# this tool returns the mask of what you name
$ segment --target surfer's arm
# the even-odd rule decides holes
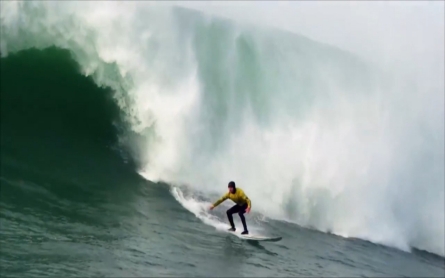
[[[228,199],[228,197],[229,193],[227,193],[224,195],[213,204],[213,207],[216,207],[217,206],[227,199]]]
[[[247,204],[249,209],[250,207],[251,209],[251,202],[250,200],[244,192],[245,191],[240,190],[240,194],[239,192],[241,199],[243,199]]]
[[[242,197],[246,202],[248,206],[248,208],[251,208],[251,202],[249,198],[243,193]]]

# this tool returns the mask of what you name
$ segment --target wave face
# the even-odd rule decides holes
[[[3,129],[9,130],[1,134],[5,136],[14,132],[24,131],[29,134],[48,131],[54,134],[66,133],[66,138],[77,137],[72,139],[92,138],[105,145],[116,143],[118,130],[112,124],[119,121],[119,108],[112,98],[112,93],[110,89],[97,88],[93,80],[87,79],[79,73],[78,65],[72,60],[68,51],[54,48],[49,48],[42,51],[31,49],[12,54],[2,60],[1,66],[2,82],[1,86],[2,92],[2,103],[1,110]]]
[[[128,148],[139,165],[139,173],[151,180],[183,185],[210,196],[221,193],[229,180],[235,180],[248,194],[253,201],[253,209],[271,218],[289,221],[348,237],[357,237],[407,250],[414,247],[444,256],[444,131],[443,84],[425,84],[421,81],[403,78],[403,73],[388,73],[363,62],[351,53],[293,34],[277,30],[238,25],[230,21],[215,18],[184,9],[136,2],[120,3],[2,2],[1,22],[2,34],[0,45],[2,56],[32,47],[42,49],[52,46],[69,49],[85,75],[90,75],[98,85],[112,87],[121,118],[129,129],[119,133],[119,142]]]

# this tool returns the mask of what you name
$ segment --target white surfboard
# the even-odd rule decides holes
[[[245,240],[256,241],[261,241],[276,242],[281,240],[282,238],[283,237],[275,236],[267,236],[255,234],[249,234],[245,235],[241,234],[241,231],[234,231],[236,232],[228,231],[227,229],[227,232],[236,236],[240,238]]]
[[[245,235],[237,234],[238,237],[242,239],[254,241],[261,241],[276,242],[281,240],[283,238],[278,236],[272,237],[268,236],[256,235],[249,235],[251,234]]]

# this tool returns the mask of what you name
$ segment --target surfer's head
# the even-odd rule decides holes
[[[232,194],[233,193],[236,191],[236,186],[234,181],[230,181],[228,185],[229,190]]]

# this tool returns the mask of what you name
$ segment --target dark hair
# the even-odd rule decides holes
[[[234,181],[230,181],[228,185],[228,187],[230,187],[235,188],[236,186]]]

